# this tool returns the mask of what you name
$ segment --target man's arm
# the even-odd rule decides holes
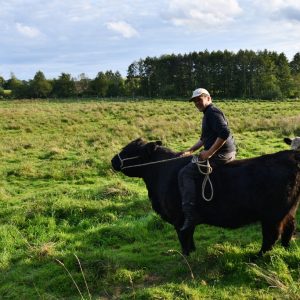
[[[199,149],[203,146],[203,140],[202,142],[201,137],[194,145],[187,150],[182,153],[181,156],[188,156],[192,154],[194,152]]]
[[[224,114],[220,111],[210,111],[212,112],[208,115],[208,119],[210,123],[210,126],[215,133],[216,133],[218,137],[217,138],[211,147],[207,150],[203,150],[199,155],[199,159],[203,160],[207,160],[208,159],[212,156],[223,146],[230,135],[230,131],[226,120]]]
[[[203,160],[207,160],[208,159],[224,145],[226,141],[226,138],[225,140],[221,138],[218,137],[212,146],[207,150],[203,150],[199,155],[199,159]]]

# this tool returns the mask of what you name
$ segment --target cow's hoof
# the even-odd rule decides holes
[[[257,253],[253,253],[249,255],[249,262],[254,262],[261,258],[262,258],[263,255],[261,251]]]
[[[290,247],[290,243],[288,242],[289,243],[283,242],[281,244],[286,250]]]
[[[192,247],[191,245],[190,252],[192,252],[196,251],[196,247],[193,245]]]
[[[190,251],[184,250],[183,249],[182,254],[187,257],[190,255]]]

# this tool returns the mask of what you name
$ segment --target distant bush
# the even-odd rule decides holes
[[[6,90],[0,87],[0,98],[7,98],[11,96],[12,92],[12,90]]]

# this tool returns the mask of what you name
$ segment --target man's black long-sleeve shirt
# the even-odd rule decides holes
[[[218,137],[226,141],[224,145],[216,153],[228,153],[236,151],[236,148],[233,136],[230,132],[227,121],[222,111],[216,107],[212,104],[208,105],[203,112],[202,128],[201,139],[204,144],[204,149],[207,150],[212,146]]]

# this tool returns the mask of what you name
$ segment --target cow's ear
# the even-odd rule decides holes
[[[146,146],[147,154],[150,155],[154,152],[157,146],[156,142],[150,142],[145,145]]]
[[[290,138],[284,138],[284,142],[289,145],[291,145],[292,141]]]
[[[143,146],[143,155],[142,155],[145,159],[149,158],[154,151],[155,151],[158,145],[157,146],[156,142],[151,142],[147,143],[147,144]]]
[[[146,143],[145,142],[141,137],[139,138],[138,138],[132,142],[138,145],[142,145]]]
[[[159,140],[155,142],[156,145],[161,146],[162,146],[162,141]]]

